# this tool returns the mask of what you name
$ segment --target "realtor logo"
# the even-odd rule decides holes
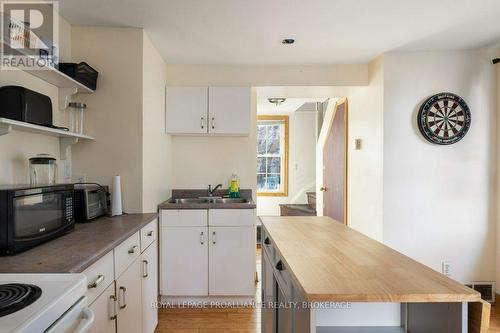
[[[3,70],[18,68],[43,70],[56,65],[58,61],[58,33],[59,29],[58,14],[58,1],[0,1],[1,5],[0,15],[1,23],[1,41],[0,68]]]

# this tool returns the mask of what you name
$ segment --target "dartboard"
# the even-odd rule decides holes
[[[470,127],[471,121],[471,117],[470,110],[465,101],[460,97],[452,93],[442,93],[431,96],[423,103],[418,114],[418,126],[423,136],[429,141],[436,144],[445,145],[453,144],[461,140],[466,134]]]

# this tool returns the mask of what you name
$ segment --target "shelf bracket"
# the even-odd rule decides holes
[[[58,92],[59,98],[59,107],[62,111],[63,110],[67,109],[68,106],[71,101],[72,96],[73,96],[78,93],[78,88],[74,87],[76,88],[59,88],[59,94]]]
[[[62,137],[58,140],[60,141],[60,159],[62,160],[66,160],[68,155],[68,148],[72,147],[70,146],[77,143],[78,142],[78,138],[68,137]]]
[[[6,135],[6,134],[10,133],[12,129],[12,125],[8,124],[0,123],[0,136]]]

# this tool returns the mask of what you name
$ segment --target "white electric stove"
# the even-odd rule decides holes
[[[0,333],[33,333],[42,332],[53,333],[66,332],[82,333],[90,331],[95,316],[87,306],[87,298],[84,296],[87,288],[86,277],[82,274],[0,274]]]

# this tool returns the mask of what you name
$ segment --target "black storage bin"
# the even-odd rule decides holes
[[[99,73],[85,62],[79,63],[58,63],[58,70],[64,73],[79,82],[91,89],[94,90],[96,89],[97,78]]]
[[[27,122],[44,126],[53,126],[52,105],[50,97],[20,86],[4,86],[0,88],[0,117],[20,121]]]

